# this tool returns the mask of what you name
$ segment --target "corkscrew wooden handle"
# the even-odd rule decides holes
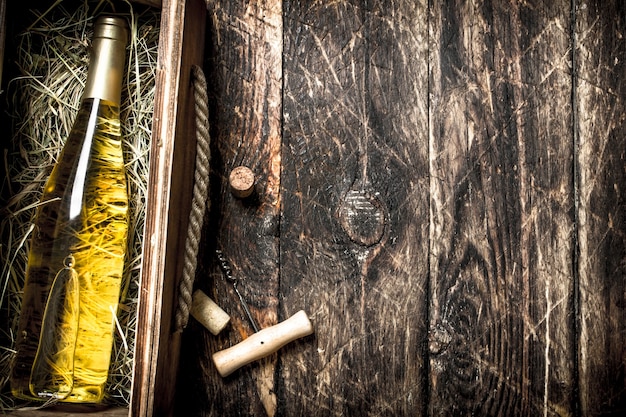
[[[221,376],[224,377],[229,375],[236,370],[245,365],[265,357],[275,352],[285,345],[299,338],[312,334],[314,330],[312,325],[306,313],[301,310],[286,320],[280,323],[262,330],[252,335],[243,341],[227,349],[215,353],[212,357],[216,367]]]

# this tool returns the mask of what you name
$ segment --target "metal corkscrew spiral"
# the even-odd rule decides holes
[[[230,263],[221,250],[216,250],[216,255],[219,262],[219,266],[222,271],[226,277],[228,281],[232,283],[234,289],[240,301],[242,307],[255,333],[260,331],[260,329],[252,315],[250,310],[245,300],[240,292],[238,288],[239,279],[233,275],[232,270]]]

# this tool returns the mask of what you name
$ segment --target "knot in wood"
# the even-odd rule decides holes
[[[338,214],[339,221],[342,228],[352,241],[363,246],[371,246],[379,242],[382,238],[384,233],[386,220],[386,212],[384,204],[377,196],[362,190],[350,190],[346,195],[339,208]]]

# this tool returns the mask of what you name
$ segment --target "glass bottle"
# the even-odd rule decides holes
[[[78,114],[62,152],[45,186],[35,219],[27,267],[11,382],[13,395],[22,399],[87,403],[101,402],[104,396],[113,345],[114,325],[121,290],[128,225],[128,195],[121,140],[120,111],[121,86],[124,72],[128,29],[124,19],[105,15],[95,22],[88,75]]]

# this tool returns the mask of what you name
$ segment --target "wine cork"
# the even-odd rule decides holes
[[[247,198],[253,193],[255,184],[255,176],[253,172],[250,168],[243,166],[238,166],[232,170],[229,176],[229,182],[231,191],[236,198]]]
[[[204,293],[200,290],[196,290],[192,297],[192,307],[190,313],[193,317],[210,331],[214,335],[219,334],[225,327],[228,323],[230,319],[229,315],[225,312],[212,300]]]

